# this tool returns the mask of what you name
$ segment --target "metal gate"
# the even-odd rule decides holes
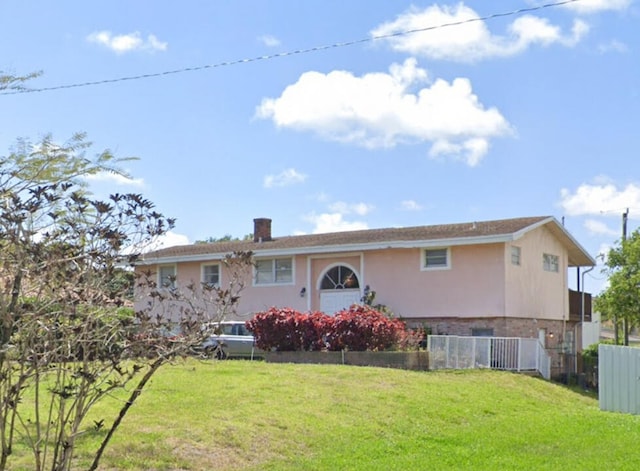
[[[550,357],[537,338],[482,337],[429,335],[428,340],[429,361],[430,369],[459,369],[486,368],[513,371],[537,371],[546,379],[550,379]]]

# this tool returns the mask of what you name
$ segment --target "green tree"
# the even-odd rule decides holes
[[[82,132],[60,145],[49,134],[35,142],[20,138],[9,154],[0,157],[0,470],[9,469],[16,442],[26,445],[33,455],[32,469],[59,471],[72,469],[76,439],[90,431],[101,436],[90,470],[95,470],[111,438],[134,403],[157,370],[166,362],[191,353],[211,332],[208,325],[235,310],[251,261],[251,253],[234,253],[225,258],[225,264],[233,267],[226,287],[198,287],[194,285],[170,291],[155,285],[155,276],[139,272],[134,281],[132,270],[145,246],[174,226],[174,221],[157,212],[151,202],[137,194],[115,194],[104,200],[94,199],[87,188],[86,177],[105,171],[128,176],[119,166],[130,158],[117,158],[108,150],[89,156],[91,144]],[[103,419],[87,424],[85,419],[92,407],[117,390],[130,392],[113,422]],[[0,72],[0,92],[26,90],[25,82],[41,73],[18,76]],[[131,285],[133,281],[148,295],[149,303],[136,312],[123,306],[130,302]],[[173,336],[175,325],[155,307],[173,303],[179,307],[176,321],[181,330],[180,337]]]
[[[26,82],[41,75],[41,72],[33,72],[27,75],[21,76],[10,74],[4,71],[0,70],[0,91],[5,90],[12,90],[16,91],[20,90],[24,90],[27,88],[23,85]]]
[[[605,265],[605,272],[608,276],[609,285],[605,291],[599,295],[595,302],[595,307],[605,318],[614,322],[614,328],[618,331],[620,321],[626,321],[629,326],[637,326],[640,321],[640,231],[636,230],[625,240],[619,241],[616,247],[610,249]],[[625,332],[623,343],[628,346],[628,336]]]
[[[0,187],[5,191],[11,191],[18,192],[43,183],[59,183],[63,182],[72,183],[81,187],[87,187],[86,177],[103,172],[112,173],[127,177],[131,176],[120,166],[124,163],[136,159],[135,157],[116,157],[108,148],[92,156],[87,155],[92,143],[86,139],[86,133],[77,133],[63,143],[56,142],[50,134],[43,136],[40,140],[18,139],[8,155],[0,157]]]
[[[224,236],[220,237],[216,237],[210,236],[207,238],[203,240],[198,240],[194,243],[199,244],[204,244],[211,243],[224,242],[235,241],[239,240],[238,238],[234,238],[233,236],[229,234],[225,234]]]
[[[251,234],[247,234],[242,238],[235,237],[229,234],[225,234],[225,235],[221,237],[217,237],[211,236],[203,240],[198,240],[194,243],[199,244],[215,243],[222,242],[248,241],[253,240],[253,233],[249,233]]]
[[[106,151],[89,158],[90,145],[81,133],[59,146],[48,136],[34,144],[21,139],[13,152],[0,158],[0,470],[9,469],[16,441],[26,444],[33,453],[33,470],[72,470],[76,439],[89,431],[100,433],[101,441],[90,469],[97,469],[102,454],[128,411],[158,369],[173,359],[190,354],[210,333],[206,326],[232,311],[237,304],[246,277],[238,269],[238,276],[228,276],[228,286],[201,288],[195,285],[178,290],[167,290],[155,284],[156,276],[140,274],[135,280],[148,296],[149,303],[136,312],[121,307],[130,304],[131,271],[123,270],[136,264],[144,247],[171,228],[175,222],[156,211],[153,204],[139,194],[115,194],[104,200],[94,198],[85,186],[83,177],[102,171],[120,172],[116,164],[122,161]],[[86,424],[87,413],[102,399],[118,390],[131,392],[113,421],[108,417],[95,423]],[[173,303],[176,308],[173,319],[156,315],[161,307]],[[229,256],[241,267],[249,266],[251,254]],[[173,334],[176,325],[182,330],[179,338]]]
[[[5,280],[4,289],[0,291],[0,344],[5,344],[11,331],[11,317],[19,297],[29,257],[28,252],[38,238],[49,229],[54,228],[65,214],[70,214],[78,210],[67,205],[70,197],[79,198],[86,194],[84,177],[101,172],[110,172],[126,175],[117,165],[130,159],[116,158],[108,149],[91,158],[86,153],[91,146],[84,134],[78,133],[62,144],[57,144],[49,134],[35,143],[21,138],[7,156],[0,156],[0,203],[3,217],[0,218],[0,247],[4,255],[0,261],[0,276]],[[79,186],[69,192],[71,186]]]

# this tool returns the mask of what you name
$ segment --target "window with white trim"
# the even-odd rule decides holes
[[[440,269],[446,269],[450,268],[450,250],[447,248],[439,248],[435,249],[423,249],[423,261],[422,268],[423,270]]]
[[[175,288],[176,274],[176,265],[161,265],[158,269],[158,286],[164,288]]]
[[[338,265],[328,270],[323,277],[320,288],[322,290],[353,289],[359,289],[359,282],[355,273],[349,268],[342,265]]]
[[[220,282],[220,264],[207,264],[202,266],[202,283],[203,283],[209,286],[219,286]]]
[[[287,284],[293,282],[293,262],[292,258],[277,258],[275,259],[264,259],[256,260],[255,269],[255,285],[280,284]]]
[[[556,255],[544,253],[543,256],[543,270],[550,272],[559,272],[559,257]]]
[[[511,246],[511,263],[514,265],[520,266],[521,264],[521,248],[518,246]]]

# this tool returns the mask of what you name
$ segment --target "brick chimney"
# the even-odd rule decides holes
[[[272,220],[268,218],[255,218],[254,221],[254,242],[263,242],[272,240],[271,233],[271,224]]]

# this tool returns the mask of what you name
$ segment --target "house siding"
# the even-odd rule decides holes
[[[510,244],[505,244],[506,300],[506,312],[509,317],[533,319],[568,320],[569,305],[568,300],[568,282],[567,278],[568,258],[567,251],[546,227],[539,227]],[[559,256],[559,268],[558,272],[543,271],[543,253],[553,254]],[[521,266],[511,264],[511,248],[512,244],[521,248]]]
[[[394,249],[366,253],[364,263],[367,283],[376,293],[375,302],[386,305],[397,315],[407,319],[449,316],[464,318],[483,316],[504,316],[504,274],[502,243],[470,246],[453,246],[450,251],[450,268],[441,270],[421,270],[423,255],[422,249]]]
[[[288,307],[303,311],[320,309],[320,282],[327,269],[338,264],[343,264],[353,269],[358,277],[361,293],[367,285],[376,292],[375,302],[386,305],[397,315],[407,319],[451,316],[463,318],[505,316],[503,244],[488,244],[484,245],[450,247],[451,267],[445,270],[421,271],[422,249],[390,249],[342,255],[318,256],[307,256],[301,255],[294,257],[294,283],[285,285],[255,286],[248,278],[237,312],[240,319],[248,318],[255,312],[265,310],[273,306]],[[183,286],[192,281],[200,283],[202,262],[185,262],[177,264],[177,284]],[[223,287],[229,277],[222,264],[219,270]],[[305,287],[305,297],[300,297],[300,290]],[[152,271],[157,270],[157,266],[150,266]]]

